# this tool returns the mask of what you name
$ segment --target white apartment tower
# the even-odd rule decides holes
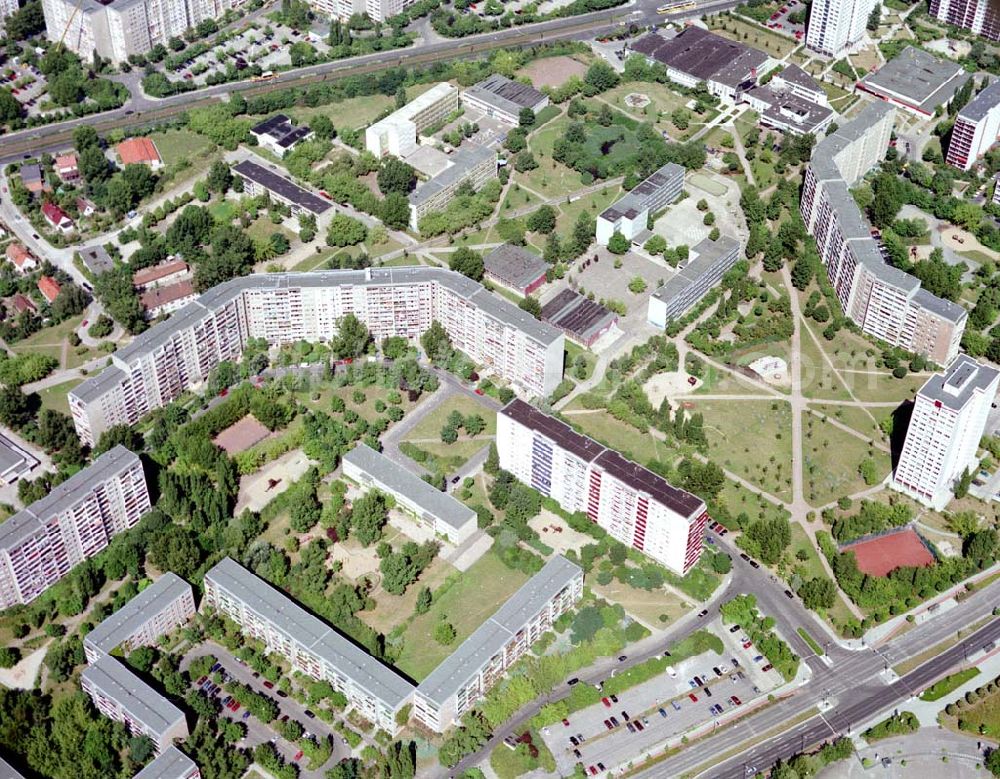
[[[388,116],[366,128],[366,149],[379,158],[389,154],[402,158],[416,151],[418,137],[425,130],[441,123],[451,114],[459,108],[459,89],[446,82],[440,82]]]
[[[73,389],[68,399],[76,428],[82,440],[92,445],[104,430],[117,424],[134,424],[150,411],[167,405],[185,391],[199,386],[222,360],[238,361],[249,339],[262,338],[273,344],[329,340],[336,336],[339,321],[351,312],[366,324],[375,341],[397,335],[416,341],[436,320],[446,329],[454,345],[490,373],[510,382],[516,389],[529,396],[548,396],[561,381],[564,335],[457,272],[425,266],[404,268],[353,270],[282,274],[257,274],[228,281],[207,291],[167,320],[150,328],[112,356],[112,365]]]
[[[497,446],[501,467],[544,495],[557,501],[568,512],[582,512],[617,540],[640,551],[680,575],[686,574],[699,560],[708,515],[705,504],[700,498],[672,486],[661,477],[573,430],[570,426],[516,398],[500,411],[497,418]]]
[[[1000,41],[1000,5],[994,0],[930,0],[928,12],[939,20],[971,31],[993,41]]]
[[[868,19],[878,0],[813,0],[807,22],[806,41],[807,47],[820,53],[835,57],[839,57],[864,36]]]
[[[982,91],[960,110],[953,128],[948,148],[946,162],[951,165],[965,171],[969,170],[1000,137],[1000,79]]]
[[[17,513],[0,526],[0,608],[29,603],[62,578],[77,564],[97,554],[109,545],[112,537],[134,526],[150,508],[150,500],[141,462],[135,454],[120,445],[102,455],[89,466],[54,488],[50,494]]]
[[[891,484],[893,488],[936,510],[942,510],[951,499],[954,485],[965,470],[976,467],[976,455],[1000,380],[1000,372],[962,354],[945,373],[930,378],[918,392],[901,454]]]

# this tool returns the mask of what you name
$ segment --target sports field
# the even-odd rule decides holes
[[[852,551],[856,554],[858,570],[873,576],[884,576],[896,568],[905,566],[914,567],[924,567],[934,564],[934,558],[917,533],[911,528],[905,528],[897,532],[843,547],[842,551]]]

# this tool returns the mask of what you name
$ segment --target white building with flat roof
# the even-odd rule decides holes
[[[193,591],[190,584],[172,572],[167,572],[139,593],[121,608],[106,618],[84,637],[84,648],[88,661],[94,661],[120,647],[127,654],[142,646],[153,646],[161,636],[186,623],[195,613]]]
[[[903,447],[891,484],[893,488],[938,511],[942,510],[952,498],[955,483],[967,469],[972,470],[978,466],[976,455],[1000,381],[1000,372],[963,354],[944,373],[929,378],[917,394]]]
[[[621,234],[630,241],[647,231],[647,221],[650,215],[665,208],[679,198],[683,190],[685,168],[675,163],[667,163],[640,183],[601,213],[596,220],[596,241],[605,247],[616,232]]]
[[[292,668],[314,679],[327,681],[348,699],[349,706],[374,725],[393,734],[401,730],[395,715],[410,701],[414,687],[410,682],[360,648],[355,643],[308,612],[286,595],[229,558],[224,558],[205,575],[205,604],[237,623],[246,634],[264,643],[267,653],[277,653],[291,662]]]
[[[459,89],[446,82],[437,84],[385,118],[368,127],[365,134],[367,149],[379,158],[389,154],[402,158],[416,151],[418,137],[426,129],[442,123],[459,108]]]
[[[0,525],[0,608],[29,603],[70,572],[75,565],[94,556],[107,547],[114,536],[134,526],[151,506],[141,461],[134,453],[119,445],[99,456],[94,462],[51,490],[49,494],[20,511]]]
[[[701,300],[723,277],[739,260],[740,242],[729,236],[721,236],[716,242],[706,238],[694,247],[686,264],[677,274],[654,292],[649,299],[647,317],[650,323],[662,329],[672,320],[680,317]]]
[[[867,21],[879,0],[812,0],[806,28],[806,44],[809,49],[833,57],[840,57],[865,37]]]
[[[556,555],[509,599],[447,658],[421,682],[415,690],[413,712],[416,719],[433,731],[441,733],[454,724],[481,699],[554,623],[564,613],[581,599],[583,590],[583,572],[581,568],[561,555]]]
[[[89,695],[97,709],[106,717],[125,724],[133,735],[147,737],[153,742],[157,755],[173,745],[174,740],[186,738],[188,734],[188,726],[183,712],[142,680],[122,663],[110,656],[103,656],[88,664],[80,676],[82,689]]]
[[[199,768],[192,760],[175,747],[171,745],[133,777],[133,779],[201,779],[201,774]]]
[[[393,335],[416,341],[436,320],[443,326],[455,345],[487,371],[512,384],[516,390],[528,396],[549,396],[562,379],[564,335],[458,272],[429,266],[407,267],[278,274],[256,274],[231,280],[211,289],[161,323],[149,328],[111,356],[111,366],[72,389],[68,399],[80,440],[92,445],[104,430],[118,424],[134,424],[146,414],[173,401],[185,391],[200,387],[215,366],[224,360],[239,361],[249,339],[263,339],[273,344],[293,343],[301,340],[327,342],[336,336],[339,321],[350,312],[365,323],[376,342]]]
[[[463,544],[478,528],[478,520],[475,511],[448,494],[439,490],[401,465],[363,443],[359,443],[342,458],[343,475],[365,488],[377,489],[389,495],[421,524],[456,545]]]
[[[970,170],[997,141],[1000,136],[1000,80],[997,80],[983,90],[959,111],[952,129],[945,162],[964,171]]]
[[[616,540],[641,552],[680,575],[687,574],[700,558],[704,530],[709,518],[704,501],[688,492],[674,487],[661,477],[574,430],[567,424],[515,398],[498,413],[496,442],[501,467],[571,513],[583,512]]]

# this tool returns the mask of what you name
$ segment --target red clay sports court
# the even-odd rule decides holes
[[[843,552],[852,551],[856,554],[858,570],[873,576],[884,576],[896,568],[905,566],[910,567],[924,567],[934,564],[934,558],[918,534],[912,528],[908,527],[896,532],[853,544],[842,548]]]

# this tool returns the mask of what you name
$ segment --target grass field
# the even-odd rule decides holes
[[[959,717],[951,717],[942,714],[941,719],[949,729],[969,735],[979,732],[981,726],[985,728],[985,732],[990,739],[996,739],[1000,729],[1000,690],[991,694],[987,694],[974,704],[962,706]],[[958,722],[959,718],[967,725],[964,731],[958,728]]]
[[[493,552],[488,552],[463,574],[457,574],[455,582],[440,595],[435,594],[433,605],[426,614],[415,616],[405,631],[406,640],[396,666],[419,682],[444,659],[449,655],[529,578],[526,574],[506,567]],[[449,646],[440,645],[433,637],[435,624],[445,618],[455,629],[457,639]]]
[[[704,418],[704,428],[708,440],[710,458],[725,468],[734,472],[768,492],[784,499],[791,499],[791,412],[787,402],[762,400],[730,403],[716,401],[696,402],[689,413],[701,413]]]
[[[626,82],[601,95],[602,99],[634,118],[647,121],[656,121],[661,113],[667,115],[676,109],[684,107],[690,99],[670,90],[666,85],[649,82]],[[650,103],[642,108],[633,107],[626,104],[625,97],[633,93],[643,94],[650,98]]]
[[[596,579],[590,584],[596,594],[610,602],[620,604],[630,614],[654,630],[659,629],[686,614],[690,607],[671,592],[664,590],[650,591],[633,588],[614,579],[607,585],[596,584]],[[664,614],[668,618],[665,620],[660,619]]]
[[[596,365],[597,356],[594,353],[566,339],[564,351],[564,370],[567,372],[571,371],[574,362],[578,356],[582,355],[587,363],[586,374],[582,376],[580,380],[585,380],[591,376]],[[571,378],[578,380],[574,373]]]
[[[169,166],[178,161],[192,158],[211,149],[213,145],[211,141],[204,136],[185,129],[171,129],[164,132],[151,133],[149,137],[155,144],[165,166]]]
[[[727,190],[725,186],[700,173],[694,173],[688,177],[688,183],[694,187],[701,189],[710,194],[719,197],[724,196]]]
[[[880,477],[887,475],[891,466],[889,454],[881,450],[875,449],[856,437],[810,414],[804,417],[803,440],[804,489],[806,498],[812,506],[821,506],[835,500],[839,497],[864,490],[867,486],[858,472],[858,467],[863,460],[869,457],[875,461]]]
[[[547,124],[529,137],[529,146],[540,166],[527,173],[515,173],[514,181],[524,184],[527,188],[546,197],[557,197],[578,189],[582,186],[579,173],[553,160],[552,153],[554,144],[564,133],[571,121],[566,117],[561,117]]]
[[[221,224],[230,224],[237,213],[238,206],[230,200],[220,200],[214,202],[208,206],[209,212],[215,220]]]
[[[607,186],[602,189],[578,198],[569,203],[565,202],[558,204],[558,212],[556,230],[560,235],[570,232],[581,212],[587,211],[594,217],[620,197],[622,192],[621,187],[617,186]]]
[[[926,701],[934,701],[938,700],[964,684],[971,679],[977,676],[980,672],[978,668],[973,667],[964,669],[956,673],[943,678],[927,689],[920,695],[920,699]]]
[[[823,566],[818,552],[810,540],[806,532],[798,522],[791,522],[791,542],[788,552],[794,561],[794,568],[805,581],[816,577],[825,578],[830,578]],[[839,624],[850,619],[853,615],[838,588],[834,605],[827,612],[827,616]],[[799,551],[804,551],[806,560],[798,560]]]
[[[620,452],[626,457],[641,463],[654,459],[670,462],[679,456],[680,452],[666,443],[650,436],[642,434],[634,428],[619,421],[603,410],[583,410],[581,413],[566,413],[566,419],[574,425],[579,427],[583,433]],[[566,408],[567,412],[581,409],[575,400]]]
[[[380,589],[375,595],[376,608],[359,612],[358,616],[374,629],[386,635],[413,613],[419,592],[424,587],[428,587],[433,591],[441,585],[455,570],[454,566],[438,557],[421,574],[417,581],[410,585],[402,596],[391,595]],[[401,537],[399,543],[405,542],[407,538]]]
[[[245,231],[253,240],[267,240],[273,234],[277,233],[282,234],[290,241],[296,240],[297,236],[293,232],[282,225],[275,225],[265,213],[252,223]]]
[[[15,352],[21,354],[43,354],[51,356],[58,361],[61,368],[75,368],[102,354],[101,350],[84,347],[69,347],[67,340],[69,335],[80,327],[84,316],[80,315],[66,320],[56,325],[42,329],[29,337],[11,345]]]
[[[38,392],[41,402],[42,408],[47,408],[67,414],[70,413],[67,396],[69,391],[81,383],[82,379],[73,379],[66,382],[45,389]]]
[[[868,410],[863,408],[833,405],[825,405],[821,403],[810,404],[810,408],[845,425],[859,432],[876,440],[882,440],[882,435],[877,423],[890,415],[891,409],[875,408]]]
[[[752,519],[770,519],[782,517],[789,518],[790,514],[787,510],[756,494],[739,483],[727,479],[718,498],[735,517],[744,512]]]
[[[481,415],[487,424],[484,430],[476,439],[481,440],[496,433],[496,414],[464,394],[452,396],[429,413],[416,425],[408,432],[406,439],[413,441],[426,440],[440,442],[440,432],[451,412],[457,410],[464,416],[475,414]],[[461,436],[465,431],[460,431]]]
[[[794,40],[771,32],[762,27],[751,22],[731,16],[723,17],[714,15],[710,20],[709,26],[718,34],[754,47],[764,50],[773,57],[781,59],[791,53],[798,45]]]
[[[488,445],[490,440],[482,435],[474,439],[460,440],[452,444],[447,444],[441,441],[433,442],[424,441],[416,442],[409,442],[435,459],[433,462],[427,461],[420,463],[430,470],[449,474],[459,469],[471,458],[484,447]]]
[[[392,98],[382,95],[372,95],[352,98],[330,105],[326,105],[313,108],[296,106],[287,111],[288,115],[306,124],[314,116],[318,114],[326,115],[338,126],[346,125],[355,129],[364,127],[372,123],[374,119],[387,109],[393,106]]]

